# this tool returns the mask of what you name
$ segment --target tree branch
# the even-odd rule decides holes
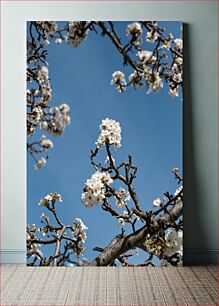
[[[103,252],[92,261],[90,262],[89,266],[107,266],[112,264],[116,258],[130,250],[136,247],[141,247],[145,241],[148,233],[148,228],[146,225],[141,228],[135,232],[123,238],[119,239],[113,244],[111,244],[105,248]],[[161,225],[163,225],[170,220],[170,215],[175,220],[176,220],[180,217],[182,213],[183,205],[182,201],[174,205],[174,207],[168,212],[171,214],[165,214],[155,221],[153,225],[150,229],[150,234],[156,233],[159,229]]]

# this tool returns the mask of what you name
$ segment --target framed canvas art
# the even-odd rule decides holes
[[[174,21],[31,21],[26,22],[27,36],[27,174],[27,227],[26,232],[27,266],[123,266],[178,266],[183,264],[183,190],[182,139],[182,111],[183,55],[182,22]]]

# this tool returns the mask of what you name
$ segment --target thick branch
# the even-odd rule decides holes
[[[54,258],[55,258],[53,262],[53,266],[57,266],[57,256],[58,256],[60,251],[61,243],[62,236],[66,229],[66,228],[64,225],[63,227],[60,233],[59,232],[59,237],[57,239],[55,252],[54,254]]]
[[[89,265],[92,266],[107,266],[112,264],[119,256],[136,247],[143,248],[143,243],[145,242],[147,233],[148,233],[148,229],[146,225],[141,228],[135,232],[123,238],[119,239],[105,248],[103,252],[92,261]],[[160,229],[161,224],[165,225],[165,223],[170,221],[170,219],[177,220],[181,216],[183,208],[183,204],[181,200],[167,213],[162,216],[157,220],[154,223],[152,228],[150,228],[150,234],[156,233]]]

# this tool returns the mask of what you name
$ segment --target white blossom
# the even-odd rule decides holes
[[[48,75],[48,68],[46,66],[42,66],[40,70],[38,71],[37,80],[38,80],[40,84],[48,80],[49,76]]]
[[[89,28],[87,28],[88,24],[88,22],[82,22],[72,21],[68,23],[69,33],[68,31],[67,39],[68,43],[72,45],[74,47],[78,47],[87,37],[89,32]]]
[[[137,77],[138,76],[137,71],[135,71],[129,75],[129,81],[133,83],[134,81]]]
[[[172,33],[169,33],[167,37],[168,40],[171,41],[175,38],[174,37]]]
[[[159,92],[160,89],[163,88],[163,83],[162,79],[159,74],[159,72],[153,72],[147,69],[145,69],[144,72],[144,77],[147,83],[148,88],[147,93],[148,94],[152,92],[152,91],[157,92]]]
[[[183,58],[181,57],[175,57],[174,62],[178,65],[182,65],[183,63]]]
[[[66,104],[62,104],[58,107],[51,107],[50,109],[50,113],[51,117],[48,124],[48,121],[46,126],[46,124],[45,123],[45,128],[43,124],[41,124],[41,128],[45,129],[47,132],[55,136],[57,136],[61,135],[64,131],[66,126],[70,124],[71,122],[71,118],[69,114],[70,107]]]
[[[35,170],[39,170],[40,169],[44,166],[46,165],[46,161],[45,158],[41,158],[35,165],[34,168],[35,166]]]
[[[154,236],[149,234],[148,235],[147,233],[145,242],[144,244],[148,252],[155,255],[159,257],[161,256],[162,249],[163,249],[165,245],[165,241],[155,234]]]
[[[129,82],[131,82],[132,86],[135,88],[141,88],[145,85],[141,82],[141,78],[142,74],[137,72],[138,71],[133,71],[129,76]]]
[[[132,217],[135,219],[136,218],[138,222],[140,219],[140,217],[133,213]]]
[[[124,225],[125,224],[125,220],[123,218],[119,218],[118,221],[119,226],[120,225]]]
[[[169,91],[169,95],[173,97],[179,97],[179,95],[178,88],[176,87],[172,89],[170,86]]]
[[[48,126],[48,125],[47,121],[43,120],[45,121],[41,121],[40,128],[46,130],[47,130]]]
[[[52,98],[52,89],[49,82],[46,83],[41,86],[41,98],[40,103],[45,105],[46,106],[48,105],[48,101]]]
[[[142,33],[142,28],[140,24],[141,23],[136,22],[132,22],[134,23],[129,24],[126,29],[126,34],[127,36],[132,35],[140,36]]]
[[[143,51],[139,51],[137,54],[137,55],[139,58],[139,59],[141,62],[149,64],[149,63],[153,63],[155,62],[157,58],[153,55],[153,52],[146,50],[142,50]]]
[[[120,71],[115,71],[112,75],[111,83],[109,84],[114,85],[116,85],[116,89],[120,92],[124,91],[126,88],[126,82],[124,73]]]
[[[54,193],[47,194],[43,199],[39,200],[41,201],[37,204],[43,206],[48,206],[52,200],[54,203],[55,201],[62,202],[62,198],[60,194],[56,192]]]
[[[125,188],[120,188],[118,193],[117,194],[116,201],[116,205],[120,208],[121,208],[126,205],[126,202],[130,200],[130,196],[129,192],[124,189]]]
[[[148,31],[146,36],[146,40],[151,43],[153,43],[158,39],[159,35],[157,32],[158,31],[150,30],[152,31]]]
[[[176,48],[180,50],[182,50],[183,46],[183,40],[180,38],[178,38],[174,40],[175,44],[176,44]]]
[[[46,46],[50,45],[50,42],[47,38],[46,40],[45,38],[44,43]]]
[[[91,190],[89,190],[83,193],[82,194],[81,199],[85,207],[92,207],[94,204],[95,199]]]
[[[29,129],[28,127],[27,134],[28,138],[29,137],[33,135],[35,132],[35,131],[34,127],[30,127]]]
[[[83,243],[85,243],[87,238],[87,230],[88,228],[80,218],[75,218],[73,221],[72,231],[74,235],[78,238],[80,238],[80,241]]]
[[[45,35],[49,35],[52,34],[57,31],[58,27],[57,23],[54,21],[47,21],[43,22],[39,21],[34,22],[42,29]]]
[[[157,49],[160,50],[165,49],[170,50],[171,46],[171,41],[167,41],[165,40],[163,44],[164,45],[162,45]]]
[[[163,255],[169,257],[173,255],[178,252],[181,256],[183,252],[183,234],[182,230],[178,230],[178,231],[174,228],[168,228],[165,236],[166,246],[165,246]]]
[[[116,205],[119,207],[117,208],[121,208],[125,206],[126,202],[122,199],[120,198],[119,200],[117,197],[116,201]]]
[[[91,207],[102,203],[103,199],[105,199],[105,191],[104,189],[105,185],[110,185],[113,181],[109,174],[110,173],[96,171],[91,177],[91,178],[87,180],[84,186],[84,191],[82,194],[81,199],[85,207]]]
[[[49,194],[44,197],[44,201],[52,201],[53,198],[51,194]]]
[[[162,202],[160,198],[158,198],[153,201],[153,205],[156,207],[158,207],[162,205]]]
[[[62,39],[60,38],[56,38],[55,41],[56,44],[59,45],[62,43]]]
[[[112,183],[113,181],[113,180],[110,176],[110,174],[106,172],[102,172],[102,180],[101,178],[102,183],[108,185]]]
[[[29,115],[27,115],[27,120],[30,122],[36,124],[34,125],[38,125],[40,124],[41,116],[43,115],[43,111],[40,105],[36,106],[34,106],[31,114]]]
[[[108,118],[107,118],[103,120],[99,127],[101,133],[98,138],[96,142],[97,149],[98,148],[100,148],[107,143],[109,144],[113,144],[116,150],[117,149],[121,147],[121,130],[120,123]]]
[[[41,144],[45,150],[52,148],[53,148],[53,142],[49,139],[47,139],[45,135],[42,135],[41,138]]]
[[[173,76],[173,80],[177,83],[183,82],[182,81],[182,75],[179,71],[179,73],[175,73]]]
[[[59,108],[63,113],[68,113],[70,110],[70,106],[68,104],[64,103],[60,105]]]

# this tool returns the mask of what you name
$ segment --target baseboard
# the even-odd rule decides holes
[[[218,250],[184,250],[184,265],[202,265],[213,264],[217,265],[218,263]],[[12,249],[2,249],[4,250],[0,250],[0,263],[3,264],[25,264],[26,262],[26,250]]]
[[[1,250],[0,251],[0,263],[3,264],[26,264],[26,250],[24,249],[3,249]]]
[[[218,255],[219,250],[184,250],[183,262],[185,266],[188,265],[202,265],[213,264],[217,265],[218,263]]]

